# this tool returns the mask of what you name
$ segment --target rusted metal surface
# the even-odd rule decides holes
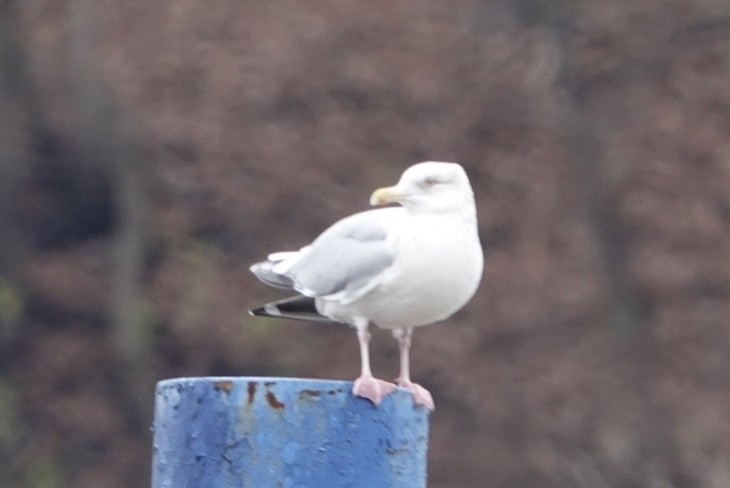
[[[391,395],[377,408],[366,400],[351,396],[351,382],[303,380],[280,378],[184,378],[159,382],[157,389],[154,432],[153,488],[200,488],[282,487],[421,488],[426,486],[426,458],[429,411],[414,406],[410,395],[402,390]]]

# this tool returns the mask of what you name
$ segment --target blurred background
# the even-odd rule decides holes
[[[272,375],[352,379],[358,372],[356,335],[345,327],[255,319],[246,310],[279,295],[254,280],[247,267],[271,251],[300,248],[337,218],[365,209],[372,189],[394,183],[404,168],[421,160],[460,161],[467,169],[475,190],[486,260],[483,283],[471,304],[448,322],[418,330],[414,338],[413,377],[435,394],[429,468],[431,488],[510,487],[730,487],[730,4],[725,0],[370,0],[211,0],[0,0],[0,486],[15,488],[128,488],[149,486],[153,389],[159,379],[192,375]],[[388,333],[374,331],[374,373],[387,378],[397,374],[397,347]]]

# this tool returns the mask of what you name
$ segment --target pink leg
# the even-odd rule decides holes
[[[396,389],[396,385],[373,377],[370,366],[369,349],[370,334],[367,329],[369,324],[366,321],[356,324],[360,348],[361,362],[361,376],[355,380],[353,387],[353,395],[369,399],[374,405],[378,406],[386,395],[391,393]]]
[[[410,365],[409,354],[411,343],[412,331],[412,327],[398,329],[393,329],[393,336],[398,340],[400,353],[400,373],[397,382],[399,386],[410,391],[413,397],[415,404],[423,406],[430,410],[434,410],[435,407],[433,399],[429,391],[417,384],[412,382],[410,378]]]

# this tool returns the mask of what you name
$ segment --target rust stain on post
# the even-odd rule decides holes
[[[267,401],[272,408],[277,409],[284,409],[285,405],[279,401],[273,393],[269,391],[269,392],[266,393],[266,397]]]
[[[253,381],[249,381],[248,383],[247,390],[248,397],[247,398],[247,404],[250,405],[253,403],[257,387],[257,383]]]
[[[218,391],[222,391],[226,393],[230,393],[230,392],[233,388],[233,382],[229,381],[218,381],[214,383],[214,389]]]
[[[310,398],[314,397],[318,397],[320,396],[322,392],[317,390],[306,389],[299,392],[299,398],[302,399],[306,397],[310,397]]]

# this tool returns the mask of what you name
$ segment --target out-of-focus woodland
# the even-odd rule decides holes
[[[356,338],[348,328],[249,318],[247,308],[278,296],[250,276],[248,265],[271,251],[298,248],[336,219],[365,208],[372,189],[393,183],[406,166],[425,159],[461,161],[473,180],[486,259],[484,282],[470,305],[448,322],[418,330],[414,339],[413,376],[435,394],[429,468],[431,488],[514,487],[696,487],[730,487],[730,4],[725,0],[463,0],[448,1],[236,0],[197,1],[1,0],[0,15],[0,486],[16,488],[127,488],[149,486],[152,396],[156,380],[187,375],[272,375],[352,379],[358,371]],[[390,378],[397,373],[397,349],[388,332],[374,332],[373,361],[376,374]]]

